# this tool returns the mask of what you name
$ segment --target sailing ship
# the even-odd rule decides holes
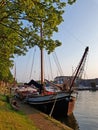
[[[33,94],[29,96],[29,95],[26,96],[24,100],[24,102],[25,102],[42,111],[51,116],[61,116],[63,115],[68,116],[72,114],[73,112],[76,99],[77,93],[78,92],[74,91],[74,84],[76,80],[79,76],[81,72],[82,70],[83,72],[83,69],[86,59],[88,53],[89,47],[86,47],[86,48],[82,57],[78,65],[78,66],[75,71],[74,75],[72,77],[71,81],[69,85],[69,89],[68,90],[64,89],[62,89],[62,87],[53,83],[48,81],[48,84],[49,82],[51,86],[54,86],[54,88],[58,88],[60,89],[55,89],[55,91],[51,91],[47,90],[45,85],[43,81],[44,80],[43,77],[43,72],[42,74],[43,68],[43,63],[41,63],[41,84],[33,80],[32,79],[29,83],[25,83],[25,85],[29,86],[33,86],[32,85],[36,87],[37,89],[38,87],[39,94],[33,95]],[[42,59],[42,54],[41,57]]]

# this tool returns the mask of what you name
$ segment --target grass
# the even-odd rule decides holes
[[[12,110],[12,109],[9,103],[6,102],[6,96],[0,95],[0,130],[38,130],[31,120],[25,115],[23,115],[25,114],[19,111],[16,111]]]
[[[30,118],[25,115],[22,111],[17,111],[13,110],[10,104],[8,103],[9,101],[7,97],[7,96],[11,98],[14,96],[12,94],[11,96],[9,90],[4,88],[5,87],[1,87],[0,90],[0,130],[40,130],[37,128],[37,124],[36,126],[34,125],[32,120],[30,120]],[[43,115],[44,115],[43,119],[46,118],[46,120],[49,120],[50,122],[49,126],[48,127],[47,123],[45,124],[44,119],[42,123],[42,120],[41,123],[41,127],[42,125],[44,126],[47,125],[46,127],[48,128],[46,129],[52,129],[50,128],[51,126],[51,122],[59,128],[59,127],[63,130],[72,130],[68,127],[63,125],[59,122],[49,117],[49,116],[42,114]],[[40,120],[38,116],[37,115],[38,120]],[[40,128],[43,129],[45,128]],[[38,125],[39,127],[39,124]]]

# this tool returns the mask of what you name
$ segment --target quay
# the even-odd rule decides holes
[[[72,130],[72,129],[56,120],[41,112],[37,110],[29,105],[24,103],[21,101],[17,99],[16,101],[19,107],[19,110],[18,111],[12,108],[11,110],[11,106],[10,106],[8,98],[6,98],[6,95],[4,95],[0,94],[0,130],[6,130],[10,129],[14,130],[18,130],[22,129],[27,130],[27,129],[30,130]]]
[[[30,119],[31,120],[32,120],[36,127],[40,129],[38,130],[72,130],[72,128],[70,128],[67,126],[61,123],[53,118],[52,118],[45,114],[39,111],[32,107],[27,104],[25,104],[18,100],[18,103],[20,107],[20,110],[24,112]]]

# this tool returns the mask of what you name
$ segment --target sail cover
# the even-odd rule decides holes
[[[36,87],[38,88],[42,88],[42,85],[37,82],[33,80],[32,79],[29,83],[25,83],[24,85],[28,85],[31,86],[32,84]]]

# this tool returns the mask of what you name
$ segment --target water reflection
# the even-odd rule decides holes
[[[71,116],[67,118],[62,117],[64,118],[60,119],[61,122],[67,125],[75,130],[98,130],[98,99],[97,101],[98,97],[98,91],[92,92],[94,91],[80,91],[77,98],[76,105],[75,103],[74,115]]]
[[[55,117],[55,119],[56,119],[62,123],[65,124],[70,127],[74,130],[80,130],[79,127],[78,123],[73,113],[72,115],[68,117],[64,117],[60,118],[61,117]]]
[[[74,130],[98,130],[98,91],[94,92],[90,91],[79,91],[79,92],[75,106],[74,112],[75,113],[68,117],[53,117],[62,123],[65,124],[70,127]]]
[[[94,91],[79,91],[79,92],[75,106],[74,113],[74,115],[70,115],[72,116],[65,118],[67,117],[63,117],[61,118],[57,117],[54,119],[56,119],[70,127],[74,130],[98,130],[98,99],[97,101],[98,97],[98,91],[92,92]]]
[[[98,99],[97,101],[98,97],[98,91],[80,91],[78,95],[77,101],[75,105],[74,113],[75,117],[77,120],[78,121],[80,130],[98,130]]]

